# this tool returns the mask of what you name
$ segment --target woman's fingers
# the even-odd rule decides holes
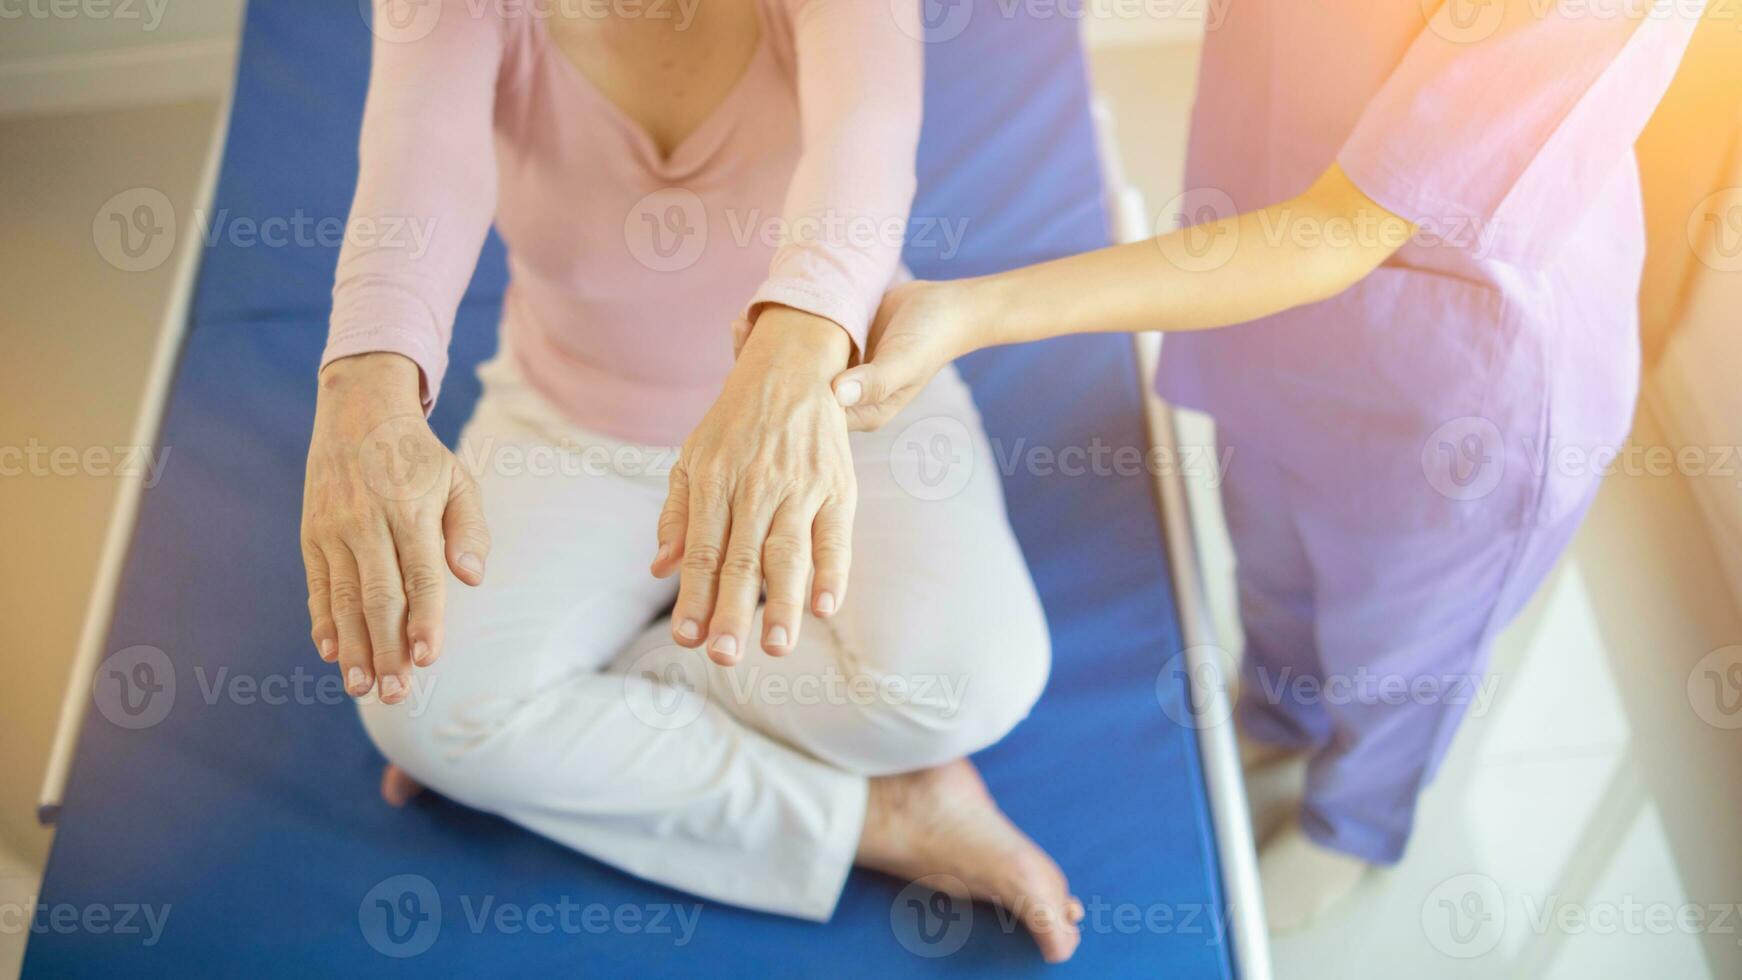
[[[407,605],[392,537],[384,529],[353,548],[360,574],[363,615],[367,626],[377,690],[384,705],[402,701],[408,690],[410,663],[405,640],[405,628]]]
[[[476,480],[457,461],[453,468],[448,501],[442,517],[442,533],[445,540],[445,553],[447,565],[460,580],[471,586],[482,585],[491,540],[484,514],[480,490]]]
[[[677,570],[684,551],[684,541],[687,526],[690,490],[685,467],[680,463],[673,466],[668,475],[668,495],[661,511],[656,529],[658,549],[650,570],[655,577],[665,578]]]
[[[711,659],[723,666],[731,666],[742,658],[749,643],[749,635],[762,586],[762,549],[772,517],[772,502],[752,493],[743,493],[733,503],[730,536],[720,566],[713,613],[708,626],[708,652]]]
[[[812,511],[799,500],[789,498],[777,511],[762,549],[763,575],[767,584],[761,645],[764,651],[773,656],[783,656],[796,646],[806,606],[806,587],[811,573],[811,535]]]
[[[411,663],[418,667],[425,667],[435,662],[441,652],[445,606],[446,568],[441,542],[442,532],[432,516],[420,525],[398,529],[395,534],[395,544],[406,605],[405,636]]]
[[[718,585],[717,579],[724,554],[731,517],[729,487],[723,480],[699,479],[692,475],[689,480],[688,521],[685,529],[679,593],[672,617],[673,638],[679,645],[691,648],[701,645],[706,638],[705,627],[712,617]]]
[[[845,596],[851,559],[851,538],[856,503],[853,490],[849,489],[827,500],[818,512],[812,524],[812,550],[815,574],[811,592],[811,609],[820,617],[832,616],[841,606]]]
[[[372,655],[363,607],[361,576],[350,548],[341,542],[335,542],[323,548],[329,573],[328,590],[331,614],[338,639],[338,658],[346,690],[352,697],[360,697],[368,693],[374,682]]]
[[[330,663],[338,660],[338,637],[331,611],[329,580],[326,558],[317,544],[306,538],[302,542],[308,593],[308,606],[311,623],[311,638],[321,659]]]

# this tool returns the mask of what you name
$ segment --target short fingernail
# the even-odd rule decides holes
[[[856,380],[848,380],[841,383],[836,389],[837,399],[840,404],[845,407],[851,407],[857,405],[862,396],[862,384]]]
[[[351,667],[347,673],[347,689],[354,695],[361,695],[368,690],[368,679],[364,672],[358,667]]]
[[[421,666],[427,665],[431,659],[431,650],[429,645],[426,641],[419,640],[414,644],[413,651],[413,656],[414,662]]]
[[[679,636],[685,639],[692,640],[698,638],[700,633],[698,624],[694,620],[686,619],[680,623],[678,630]]]
[[[710,649],[714,653],[729,660],[736,658],[738,645],[736,637],[730,634],[721,634],[712,644]]]
[[[767,643],[772,646],[785,648],[788,644],[789,640],[788,632],[784,626],[780,625],[774,625],[768,630],[767,637]]]
[[[476,576],[482,576],[484,572],[484,565],[482,559],[475,554],[467,552],[461,555],[458,560],[458,564],[464,569]]]
[[[665,561],[670,552],[670,544],[661,544],[654,560],[656,564]]]
[[[402,689],[402,683],[399,677],[395,675],[387,675],[382,678],[380,684],[380,693],[384,701],[397,697]]]
[[[816,601],[816,610],[821,615],[830,615],[836,610],[836,598],[833,593],[825,591],[819,594]]]
[[[332,662],[336,657],[336,646],[332,640],[328,639],[321,641],[319,649],[322,659],[328,662]]]

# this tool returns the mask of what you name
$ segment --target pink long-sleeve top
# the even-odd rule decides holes
[[[670,445],[683,441],[717,395],[732,362],[731,329],[770,303],[789,306],[834,320],[861,349],[881,295],[895,274],[912,195],[922,91],[921,44],[898,28],[886,5],[856,0],[755,0],[762,30],[754,56],[711,115],[668,154],[571,64],[550,39],[537,5],[439,0],[437,16],[388,24],[378,10],[372,72],[362,129],[358,185],[336,273],[328,343],[321,363],[374,350],[402,353],[420,366],[426,411],[440,392],[455,315],[493,218],[508,248],[510,281],[501,318],[502,341],[529,382],[578,424],[630,441]],[[427,235],[371,235],[367,229],[404,226],[423,221]]]

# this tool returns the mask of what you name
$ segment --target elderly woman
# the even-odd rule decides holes
[[[852,435],[828,384],[865,345],[870,320],[897,272],[919,124],[922,51],[883,4],[852,0],[708,0],[675,20],[638,8],[443,2],[403,13],[383,0],[363,131],[354,225],[420,217],[434,233],[426,249],[350,235],[338,266],[306,483],[303,538],[315,647],[339,668],[389,766],[382,790],[396,804],[424,785],[635,874],[710,898],[792,916],[827,919],[854,863],[1011,906],[1051,961],[1072,955],[1080,913],[1057,866],[998,811],[966,757],[998,740],[1025,716],[1046,682],[1050,656],[1042,610],[1005,517],[995,467],[964,384],[946,369],[915,395],[908,414],[959,420],[985,459],[973,483],[946,499],[919,499],[892,477],[888,436]],[[493,217],[509,252],[500,353],[479,372],[485,388],[454,457],[423,422],[441,387],[451,325]]]

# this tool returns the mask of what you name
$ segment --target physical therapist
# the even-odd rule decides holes
[[[1492,641],[1554,566],[1591,502],[1600,475],[1552,466],[1557,449],[1618,447],[1629,430],[1639,371],[1637,297],[1645,248],[1640,183],[1632,146],[1671,80],[1703,6],[1702,0],[1602,0],[1566,5],[1529,0],[1232,0],[1206,36],[1181,215],[1189,229],[985,278],[906,284],[887,295],[873,330],[870,360],[837,376],[833,389],[859,429],[880,426],[951,359],[978,348],[1075,332],[1169,330],[1157,387],[1172,402],[1212,413],[1232,463],[1222,493],[1235,548],[1246,652],[1237,721],[1249,767],[1288,752],[1311,756],[1298,819],[1261,842],[1260,870],[1273,929],[1302,927],[1347,894],[1368,867],[1398,862],[1410,835],[1419,794],[1436,769],[1486,667]]]

